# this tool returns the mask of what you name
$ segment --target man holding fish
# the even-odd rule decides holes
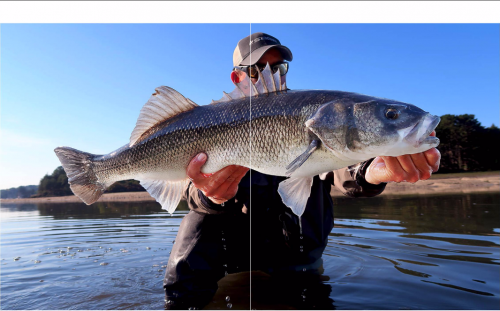
[[[209,302],[217,290],[217,282],[225,275],[242,271],[260,270],[272,274],[300,272],[316,276],[322,272],[322,255],[328,240],[328,235],[333,227],[333,203],[330,195],[331,185],[335,186],[349,197],[370,197],[380,194],[388,182],[415,182],[428,179],[439,168],[440,154],[436,147],[423,152],[392,157],[382,156],[337,170],[315,176],[311,182],[310,192],[305,209],[298,213],[290,209],[279,194],[279,185],[286,177],[268,175],[237,165],[231,165],[211,174],[204,174],[200,171],[207,160],[207,154],[201,153],[193,158],[186,171],[191,181],[183,195],[191,210],[182,221],[168,264],[164,282],[167,309],[200,308]],[[239,41],[233,55],[234,68],[229,78],[237,85],[249,77],[253,84],[257,84],[261,73],[268,63],[274,75],[279,72],[281,84],[286,85],[286,75],[293,57],[291,51],[274,37],[264,33],[255,33]],[[433,130],[430,136],[436,136]],[[310,153],[315,150],[313,144]],[[253,214],[250,221],[250,209]]]

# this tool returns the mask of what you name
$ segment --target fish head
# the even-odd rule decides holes
[[[306,123],[307,127],[316,134],[327,148],[341,158],[347,158],[362,161],[372,157],[381,156],[397,156],[422,152],[437,146],[439,142],[438,138],[430,135],[439,123],[440,118],[410,104],[381,99],[372,100],[356,103],[331,103],[325,104],[318,109]]]

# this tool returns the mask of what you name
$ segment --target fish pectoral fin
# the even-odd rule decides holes
[[[176,181],[152,180],[141,180],[140,183],[147,191],[158,202],[162,205],[162,209],[166,210],[172,215],[178,205],[184,191],[189,181],[187,178],[186,180]]]
[[[135,127],[131,135],[129,146],[134,145],[149,129],[162,122],[180,113],[193,109],[198,106],[198,105],[191,100],[186,98],[181,94],[170,87],[162,86],[155,89],[155,92],[141,110]]]
[[[299,178],[290,178],[284,181],[279,184],[278,191],[281,197],[284,204],[291,209],[293,213],[299,217],[303,214],[310,194],[313,181],[313,177],[303,177]]]
[[[300,155],[296,158],[286,167],[287,171],[286,170],[286,175],[289,176],[296,170],[301,166],[303,165],[313,152],[317,149],[320,144],[320,140],[313,140],[309,145],[305,152]]]

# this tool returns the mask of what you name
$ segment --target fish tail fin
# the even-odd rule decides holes
[[[92,154],[84,152],[68,147],[59,147],[54,150],[60,161],[68,177],[68,181],[71,189],[75,195],[79,197],[82,201],[89,205],[97,201],[102,195],[107,187],[105,183],[100,182],[98,177],[94,171],[93,159],[97,156]]]

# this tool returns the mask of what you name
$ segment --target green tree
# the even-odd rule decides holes
[[[72,193],[70,186],[68,182],[68,178],[63,168],[60,166],[58,166],[51,175],[46,174],[41,180],[38,189],[37,197],[54,196],[62,196],[71,195]],[[120,192],[141,191],[145,191],[138,181],[134,180],[124,180],[126,181],[115,182],[112,186],[108,188],[106,192]]]
[[[60,196],[71,195],[72,193],[68,183],[68,179],[66,174],[63,168],[60,166],[58,166],[51,175],[46,174],[41,180],[39,185],[38,190],[37,196]]]
[[[436,128],[437,135],[440,139],[440,144],[438,148],[441,152],[442,156],[440,172],[473,171],[499,169],[499,161],[496,155],[496,149],[500,136],[500,129],[493,125],[489,128],[484,128],[473,114],[454,115],[448,114],[442,116],[440,124]]]
[[[139,181],[133,180],[126,180],[124,181],[120,181],[115,183],[109,187],[109,188],[105,191],[110,193],[119,192],[128,192],[147,191],[140,185]]]

